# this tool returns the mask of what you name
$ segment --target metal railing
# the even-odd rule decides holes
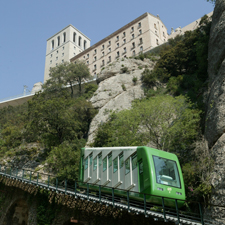
[[[0,165],[0,176],[6,177],[10,179],[17,180],[26,184],[30,184],[35,185],[41,188],[49,190],[74,196],[76,198],[85,199],[89,201],[97,202],[101,204],[105,204],[107,206],[117,207],[117,208],[138,214],[143,214],[147,217],[151,216],[156,220],[160,219],[166,221],[172,221],[178,224],[213,224],[208,220],[204,220],[201,204],[196,202],[195,212],[187,211],[184,206],[180,208],[179,205],[183,200],[174,199],[165,197],[141,193],[130,191],[123,190],[118,188],[112,188],[100,185],[84,183],[85,182],[72,181],[65,179],[61,179],[55,176],[50,174],[40,173],[38,171],[34,171],[26,169],[20,169],[13,167],[8,167]],[[154,198],[160,200],[161,204],[156,204],[152,203],[151,198]],[[168,207],[166,203],[169,201],[174,203],[174,207]]]
[[[8,97],[6,98],[0,99],[0,103],[3,102],[12,100],[20,98],[34,95],[36,93],[28,92],[26,93],[20,94],[13,96]]]

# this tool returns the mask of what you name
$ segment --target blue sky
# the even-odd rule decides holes
[[[61,1],[55,0],[0,0],[0,99],[23,93],[23,85],[27,85],[30,91],[35,83],[40,81],[43,82],[44,76],[44,71],[46,47],[46,40],[69,24],[73,25],[91,39],[91,46],[144,13],[148,12],[154,15],[158,14],[170,33],[171,27],[176,28],[180,26],[183,27],[213,10],[214,6],[204,0],[128,0],[116,0],[112,1],[106,0],[65,0]]]

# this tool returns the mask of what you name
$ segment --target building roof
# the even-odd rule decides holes
[[[84,36],[90,41],[92,40],[89,38],[76,28],[71,24],[70,24],[64,28],[49,38],[48,37],[47,41],[51,39],[57,35],[58,34],[70,27],[74,28],[75,30]]]

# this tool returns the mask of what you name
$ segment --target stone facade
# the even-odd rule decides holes
[[[73,57],[70,61],[73,62],[77,60],[84,60],[90,68],[90,71],[93,76],[99,74],[102,69],[106,66],[110,64],[119,58],[126,58],[137,55],[142,52],[146,52],[155,47],[166,42],[168,38],[167,29],[163,23],[160,19],[159,16],[155,16],[149,13],[145,13],[139,17],[129,23],[110,35],[98,42],[78,55]]]
[[[90,47],[90,39],[73,26],[69,25],[51,37],[47,40],[46,55],[45,64],[44,83],[48,78],[49,80],[49,68],[54,67],[60,63],[62,63],[68,61],[74,56],[78,54],[84,50]]]
[[[183,34],[187,31],[192,31],[198,28],[199,26],[199,24],[201,20],[201,18],[200,18],[195,21],[182,28],[180,27],[175,29],[175,32],[173,28],[171,28],[171,33],[168,37],[168,39],[174,38],[179,35],[185,35]],[[213,12],[211,12],[206,15],[209,17],[211,17],[213,14]]]

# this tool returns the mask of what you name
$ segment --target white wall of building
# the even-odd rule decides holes
[[[54,67],[59,64],[65,62],[69,62],[71,58],[80,53],[84,50],[90,47],[90,39],[73,26],[69,25],[51,37],[47,40],[46,55],[45,64],[44,83],[48,78],[49,80],[49,71],[51,67]]]

